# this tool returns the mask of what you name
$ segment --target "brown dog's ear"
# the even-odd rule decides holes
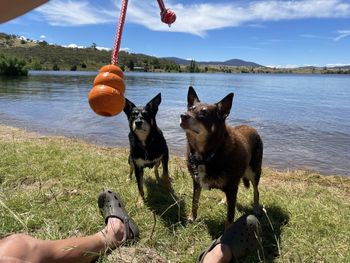
[[[187,99],[188,103],[187,107],[189,108],[193,106],[195,103],[199,103],[200,101],[193,87],[191,86],[189,86],[188,94]]]
[[[155,115],[156,114],[158,110],[158,106],[160,105],[161,101],[161,93],[158,94],[152,99],[147,103],[146,108],[149,112]]]
[[[124,111],[128,118],[129,118],[130,115],[132,111],[132,109],[136,107],[135,104],[130,101],[126,98],[125,97],[125,102]]]
[[[234,93],[230,93],[219,102],[215,104],[217,107],[217,114],[219,118],[225,120],[229,114],[232,106],[233,96],[234,98]]]

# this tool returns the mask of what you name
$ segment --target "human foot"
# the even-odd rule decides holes
[[[103,232],[106,236],[107,242],[110,242],[116,246],[128,242],[137,240],[139,236],[139,230],[135,222],[131,219],[126,211],[122,202],[119,196],[115,193],[109,190],[105,190],[99,195],[98,200],[98,205],[101,213],[105,220],[106,226]]]

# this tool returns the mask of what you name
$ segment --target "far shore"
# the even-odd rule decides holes
[[[205,66],[196,72],[190,72],[185,70],[177,71],[156,70],[152,70],[134,69],[136,70],[125,69],[124,72],[132,72],[155,73],[183,73],[188,74],[199,73],[203,74],[214,73],[237,74],[293,74],[308,75],[306,74],[314,75],[350,75],[350,69],[332,68],[326,68],[328,67],[320,68],[277,68],[261,67],[257,68],[247,67],[217,66],[213,67],[215,68],[209,67],[206,71]],[[70,70],[70,68],[62,68],[59,70],[46,69],[38,70],[29,69],[30,72],[42,71],[51,72],[61,72],[65,71],[74,72],[97,72],[99,68],[97,66],[96,70],[91,68],[85,69]]]

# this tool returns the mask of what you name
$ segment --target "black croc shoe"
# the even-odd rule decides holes
[[[212,242],[210,246],[204,251],[203,251],[199,257],[198,262],[203,262],[204,258],[216,245],[220,244],[224,244],[230,247],[233,257],[233,261],[248,255],[261,247],[262,239],[262,235],[261,226],[259,220],[253,215],[244,215],[232,224],[225,232],[222,236]]]
[[[126,243],[130,242],[135,241],[139,238],[139,231],[138,227],[135,222],[131,219],[126,211],[122,202],[120,198],[116,193],[109,190],[105,190],[99,195],[98,200],[98,206],[103,217],[105,221],[105,224],[107,224],[109,218],[113,217],[120,219],[124,223],[125,227],[125,231],[122,243]]]

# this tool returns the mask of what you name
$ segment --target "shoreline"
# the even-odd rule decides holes
[[[277,70],[269,69],[262,71],[244,71],[239,67],[230,72],[226,71],[215,71],[199,72],[177,71],[172,71],[150,70],[146,71],[136,70],[130,71],[132,70],[125,70],[124,73],[162,73],[166,74],[170,73],[181,74],[252,74],[257,75],[255,74],[266,75],[341,75],[346,76],[350,75],[350,70],[346,71],[339,71],[336,67],[335,69],[329,68],[329,71],[325,72],[317,71],[318,72],[309,71],[305,71],[285,68],[275,69]],[[55,70],[45,69],[41,70],[37,70],[29,69],[28,72],[28,76],[32,72],[44,72],[48,74],[52,72],[56,73],[63,72],[79,73],[79,72],[83,73],[87,73],[91,72],[95,74],[98,73],[98,69],[94,70],[89,69],[87,70],[74,70],[74,71],[67,69]]]
[[[8,132],[14,133],[12,136],[17,136],[18,133],[24,138],[28,138],[32,139],[39,138],[56,138],[82,142],[85,144],[90,144],[94,146],[109,149],[114,149],[118,150],[129,151],[129,146],[117,146],[100,143],[80,137],[74,136],[58,135],[37,131],[34,129],[26,128],[5,124],[0,123],[0,141]],[[322,176],[328,177],[337,176],[341,177],[350,178],[350,176],[343,174],[328,174],[320,172],[315,170],[295,168],[296,169],[290,168],[277,168],[272,165],[263,165],[263,168],[280,173],[284,173],[299,172],[315,174]],[[185,154],[173,153],[169,157],[173,156],[173,157],[185,159],[186,158]],[[7,135],[9,139],[11,136]]]

